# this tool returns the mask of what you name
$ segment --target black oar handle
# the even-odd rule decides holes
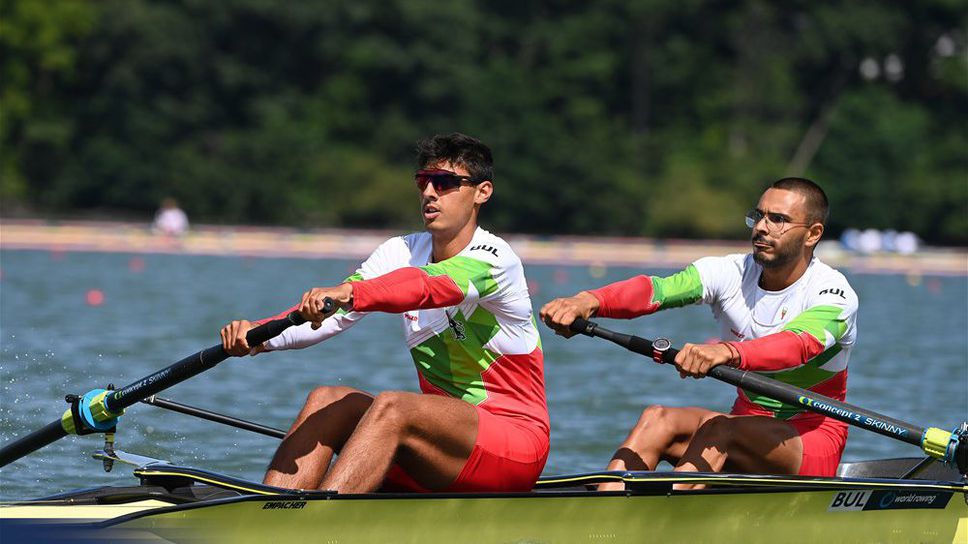
[[[711,369],[707,374],[716,379],[794,406],[857,426],[879,434],[903,441],[921,447],[925,429],[882,414],[853,406],[831,398],[766,377],[756,373],[727,366],[721,365]],[[652,341],[632,335],[614,332],[604,328],[593,322],[578,317],[569,328],[574,332],[609,340],[629,350],[651,358],[655,355]],[[678,350],[671,348],[662,353],[662,362],[673,363]]]
[[[633,335],[615,332],[601,327],[596,323],[578,317],[570,326],[571,331],[592,337],[596,336],[613,342],[624,347],[629,350],[653,359],[656,354],[653,348],[653,341]],[[662,363],[674,364],[676,356],[680,350],[671,347],[661,354]]]

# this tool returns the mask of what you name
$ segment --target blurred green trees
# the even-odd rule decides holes
[[[74,214],[84,210],[149,215],[165,195],[177,198],[195,222],[418,228],[411,173],[413,143],[422,136],[459,130],[480,137],[495,150],[497,195],[485,212],[484,223],[500,232],[730,237],[743,234],[742,215],[769,181],[788,173],[814,177],[831,195],[833,233],[847,226],[910,229],[934,243],[968,243],[968,14],[957,0],[907,2],[805,1],[602,0],[592,3],[549,1],[330,0],[326,2],[89,0],[0,0],[0,204],[5,212]]]

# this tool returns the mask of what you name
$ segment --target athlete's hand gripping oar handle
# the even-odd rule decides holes
[[[653,359],[655,354],[652,341],[636,336],[622,333],[618,333],[601,327],[595,323],[578,317],[570,326],[571,331],[593,337],[597,336],[613,342],[629,350],[640,354]],[[662,362],[673,364],[676,356],[680,350],[671,347],[662,354]]]
[[[968,472],[968,434],[959,431],[949,432],[935,427],[925,428],[916,426],[882,414],[867,410],[751,372],[721,365],[710,369],[708,375],[719,380],[803,409],[839,420],[852,425],[920,447],[927,455],[956,465],[963,474]],[[613,332],[592,322],[578,317],[569,327],[574,332],[611,341],[629,350],[652,358],[656,355],[652,341],[632,335]],[[662,362],[673,363],[678,350],[670,348],[661,353]]]
[[[218,344],[187,357],[155,373],[115,391],[103,391],[88,399],[86,394],[84,402],[94,423],[108,424],[119,416],[125,408],[217,365],[229,357],[222,346]],[[71,409],[63,414],[61,418],[30,434],[0,448],[0,468],[69,434],[76,434],[84,423],[75,420],[75,410]],[[282,318],[265,323],[248,331],[246,338],[250,345],[258,345],[278,335],[290,326],[299,325],[306,321],[295,311]],[[333,302],[327,298],[324,305],[324,312],[332,311]]]

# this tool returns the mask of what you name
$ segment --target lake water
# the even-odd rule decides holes
[[[121,387],[218,341],[218,329],[231,318],[264,318],[296,303],[305,288],[336,283],[357,267],[355,262],[193,256],[3,251],[0,256],[0,441],[4,444],[58,418],[66,406],[62,396],[113,383]],[[848,275],[860,298],[859,339],[850,361],[849,402],[920,425],[952,429],[968,417],[968,277],[923,277]],[[583,337],[563,340],[542,326],[549,405],[552,419],[552,452],[544,474],[598,470],[605,464],[643,408],[649,404],[696,405],[727,411],[736,393],[733,387],[711,379],[682,381],[675,372],[604,341]],[[343,384],[371,391],[418,388],[414,367],[404,346],[398,316],[373,315],[349,332],[310,349],[234,359],[165,392],[160,396],[286,429],[310,389],[319,384]],[[277,440],[140,404],[130,408],[119,426],[117,448],[258,481]],[[136,482],[124,466],[107,475],[89,453],[103,446],[99,435],[65,438],[0,470],[0,499],[35,497],[80,487]],[[556,297],[642,273],[669,272],[655,269],[527,266],[535,308]],[[650,337],[665,335],[676,344],[706,340],[718,332],[708,308],[696,306],[626,322],[604,320],[611,328]],[[919,455],[919,449],[855,428],[849,438],[844,460]],[[105,296],[101,305],[88,305],[85,294],[95,288]]]

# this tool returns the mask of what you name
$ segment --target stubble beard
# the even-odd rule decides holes
[[[767,255],[754,249],[753,256],[754,261],[765,269],[771,269],[780,268],[788,265],[795,261],[799,256],[801,245],[792,240],[784,244],[774,244],[772,247],[773,251],[773,255]]]

